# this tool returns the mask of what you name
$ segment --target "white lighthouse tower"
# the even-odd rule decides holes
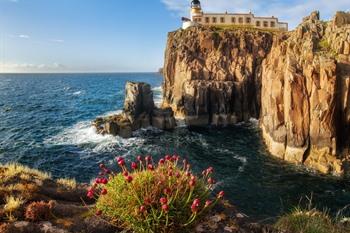
[[[182,18],[183,24],[182,28],[185,29],[186,29],[193,26],[197,25],[197,18],[202,18],[203,14],[202,7],[201,9],[201,4],[199,0],[193,0],[191,3],[190,19],[186,18]]]
[[[203,15],[203,10],[202,12],[201,4],[199,0],[193,0],[191,3],[191,21],[195,21],[196,17],[202,17]]]

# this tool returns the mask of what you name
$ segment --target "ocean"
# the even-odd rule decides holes
[[[124,156],[128,160],[133,160],[139,154],[145,155],[150,154],[157,157],[167,154],[178,154],[190,161],[195,171],[199,173],[211,165],[216,171],[217,191],[224,190],[227,198],[245,214],[256,220],[268,221],[288,210],[293,206],[308,202],[306,196],[311,197],[315,205],[320,208],[329,208],[333,213],[350,203],[350,183],[337,178],[315,174],[302,167],[295,167],[271,157],[266,149],[256,120],[224,129],[210,128],[188,130],[182,123],[173,132],[164,132],[153,129],[142,129],[135,133],[133,138],[123,139],[118,137],[97,135],[90,122],[97,117],[109,115],[122,110],[124,98],[124,88],[126,81],[142,81],[152,85],[156,102],[160,104],[162,96],[162,76],[155,73],[108,73],[104,74],[0,74],[0,163],[17,162],[49,172],[55,177],[69,177],[81,182],[90,182],[98,172],[98,164],[102,162],[116,167],[114,160],[116,156]]]

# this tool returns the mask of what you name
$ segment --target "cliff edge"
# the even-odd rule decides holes
[[[247,28],[226,29],[202,27],[196,27],[169,33],[164,68],[164,107],[172,107],[177,117],[183,117],[189,126],[199,126],[208,125],[225,126],[254,118],[259,119],[265,141],[271,154],[284,160],[299,164],[304,164],[309,167],[325,173],[342,174],[347,173],[349,160],[350,118],[350,13],[338,12],[331,22],[320,21],[319,12],[314,12],[309,16],[304,18],[302,23],[293,31],[289,32],[266,31]]]

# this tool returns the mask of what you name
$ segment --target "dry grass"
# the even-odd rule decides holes
[[[281,217],[278,221],[275,226],[280,230],[288,232],[297,233],[349,233],[350,231],[342,222],[331,218],[326,210],[322,212],[315,209],[307,209],[295,208],[292,212]]]
[[[24,200],[20,197],[19,198],[12,196],[7,196],[5,199],[5,204],[4,209],[5,213],[10,213],[10,214],[16,211],[24,204]]]
[[[63,178],[59,179],[58,180],[57,178],[56,183],[63,186],[68,189],[76,189],[77,185],[77,183],[75,179]]]
[[[10,178],[18,177],[22,178],[22,177],[27,180],[30,179],[30,176],[34,176],[39,179],[43,180],[51,178],[51,174],[34,169],[29,168],[25,166],[21,165],[17,163],[12,163],[1,166],[0,167],[3,171],[1,175],[1,179],[0,183],[12,179]]]

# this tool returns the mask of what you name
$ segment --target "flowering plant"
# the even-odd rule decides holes
[[[180,166],[180,156],[167,156],[159,160],[156,166],[151,156],[142,157],[138,156],[136,162],[132,162],[129,169],[123,158],[118,157],[117,162],[122,171],[115,173],[108,169],[105,165],[101,164],[100,167],[102,171],[91,188],[87,192],[88,197],[97,199],[96,207],[97,209],[96,215],[102,215],[108,218],[114,223],[126,230],[131,230],[134,232],[178,232],[191,228],[195,222],[201,219],[207,211],[211,208],[224,196],[223,190],[212,200],[209,199],[215,182],[212,176],[213,168],[209,168],[204,170],[201,177],[197,177],[192,173],[190,164],[184,159]]]

